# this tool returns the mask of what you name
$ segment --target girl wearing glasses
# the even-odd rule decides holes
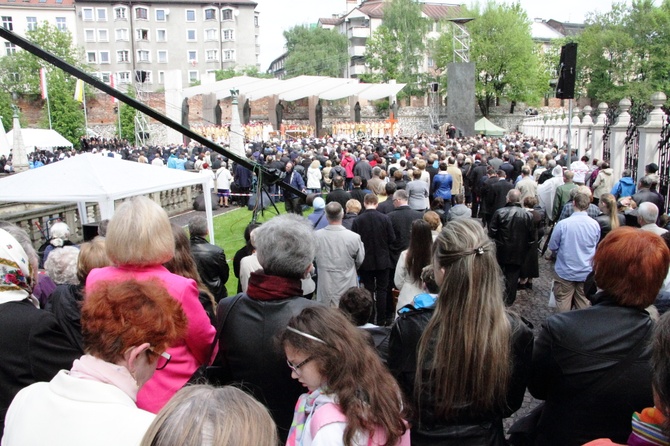
[[[299,381],[308,391],[298,399],[287,443],[288,446],[298,446],[341,445],[345,446],[368,445],[409,445],[409,431],[402,417],[402,404],[399,388],[390,374],[383,365],[363,332],[355,327],[339,310],[323,307],[309,307],[291,319],[280,337],[293,378]]]
[[[83,303],[81,323],[86,354],[75,361],[70,371],[61,370],[50,382],[40,382],[27,387],[18,393],[8,410],[2,444],[6,446],[35,444],[70,445],[137,445],[154,419],[153,414],[136,407],[137,392],[153,375],[154,371],[165,367],[171,358],[166,349],[186,334],[187,319],[179,303],[171,297],[159,280],[138,281],[130,280],[120,282],[103,281],[98,283],[87,296]],[[34,420],[41,420],[38,427]]]

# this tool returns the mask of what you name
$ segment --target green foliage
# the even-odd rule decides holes
[[[476,19],[467,25],[471,35],[471,61],[475,62],[476,82],[476,96],[482,115],[487,116],[496,98],[504,97],[512,101],[521,101],[528,102],[539,101],[546,88],[542,84],[548,83],[548,77],[540,78],[542,70],[538,62],[538,54],[531,36],[531,24],[525,12],[519,4],[499,4],[489,1],[483,10],[474,10],[471,15]]]
[[[664,0],[660,6],[655,6],[652,0],[634,0],[630,6],[624,3],[614,4],[611,12],[592,15],[587,20],[587,27],[578,38],[578,87],[598,102],[616,103],[625,96],[636,102],[648,103],[651,94],[660,90],[670,95],[670,0]]]
[[[78,147],[80,137],[85,134],[85,122],[83,110],[83,105],[74,99],[75,84],[76,80],[61,70],[53,70],[47,75],[48,81],[49,102],[51,113],[51,118],[52,128],[58,132],[64,137]],[[48,109],[45,100],[42,116],[41,126],[48,128],[49,124]]]
[[[10,93],[6,91],[0,91],[0,117],[5,131],[8,131],[12,128],[13,120],[12,98]]]
[[[287,54],[285,65],[287,78],[295,77],[301,75],[314,75],[336,77],[341,77],[348,61],[347,38],[335,30],[330,30],[318,27],[312,28],[297,26],[283,33],[286,40]]]
[[[39,68],[44,67],[53,70],[49,64],[28,52],[17,49],[16,53],[0,59],[0,86],[2,90],[22,94],[36,95],[40,93],[39,80]],[[86,67],[81,63],[82,58],[80,52],[73,44],[72,37],[69,31],[62,31],[47,22],[41,22],[36,29],[26,32],[26,38],[43,49],[59,57],[69,63],[82,68]],[[75,91],[72,90],[72,97]]]
[[[394,78],[400,83],[408,83],[406,94],[424,93],[418,74],[426,49],[424,39],[428,30],[429,23],[427,19],[422,16],[421,4],[413,0],[391,0],[384,9],[383,18],[383,24],[378,27],[368,41],[366,47],[366,63],[375,73],[375,80],[385,82]]]
[[[77,145],[80,137],[84,132],[84,115],[82,105],[74,100],[75,78],[52,66],[28,52],[18,50],[15,54],[9,55],[0,59],[0,89],[5,92],[12,92],[18,94],[36,96],[40,94],[39,72],[41,67],[46,68],[49,100],[51,111],[52,127],[72,143]],[[71,35],[69,31],[62,31],[47,22],[42,22],[37,28],[26,33],[26,37],[35,44],[73,65],[86,68],[81,62],[81,54],[73,44]],[[47,128],[49,121],[46,100],[43,109],[42,126]]]
[[[121,114],[120,118],[121,124],[121,134],[119,138],[128,140],[130,144],[135,144],[135,117],[138,111],[124,103],[119,102],[120,107],[119,109]],[[133,87],[129,85],[126,94],[132,98],[136,97]]]

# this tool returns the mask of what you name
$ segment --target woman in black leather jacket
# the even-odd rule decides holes
[[[599,245],[593,260],[595,282],[602,291],[596,295],[593,307],[553,315],[545,322],[534,346],[531,377],[528,387],[533,397],[546,400],[537,428],[536,445],[561,446],[581,445],[596,438],[609,438],[618,443],[625,443],[631,431],[630,415],[653,404],[651,385],[650,349],[653,321],[645,308],[653,303],[667,273],[670,262],[670,251],[663,240],[657,235],[630,227],[623,227],[611,231]]]
[[[532,332],[519,318],[506,310],[503,301],[502,274],[496,260],[495,245],[489,240],[480,224],[473,220],[456,220],[447,224],[434,243],[433,260],[436,281],[441,287],[435,302],[425,302],[425,306],[401,313],[392,329],[389,347],[389,366],[414,409],[411,435],[412,445],[506,445],[501,420],[516,411],[522,404],[529,372],[533,341]]]

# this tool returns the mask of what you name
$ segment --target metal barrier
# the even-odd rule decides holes
[[[670,201],[669,197],[670,181],[670,114],[668,114],[660,135],[658,145],[659,163],[658,161],[659,169],[658,173],[660,177],[659,188],[659,193],[663,196],[665,201],[664,206],[664,210],[669,210]]]

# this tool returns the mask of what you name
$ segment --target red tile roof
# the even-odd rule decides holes
[[[462,12],[461,4],[431,3],[422,3],[422,10],[425,15],[434,20],[439,20],[445,18],[450,18],[459,17]],[[387,3],[383,0],[368,0],[361,4],[358,9],[371,18],[383,18],[383,9]]]

